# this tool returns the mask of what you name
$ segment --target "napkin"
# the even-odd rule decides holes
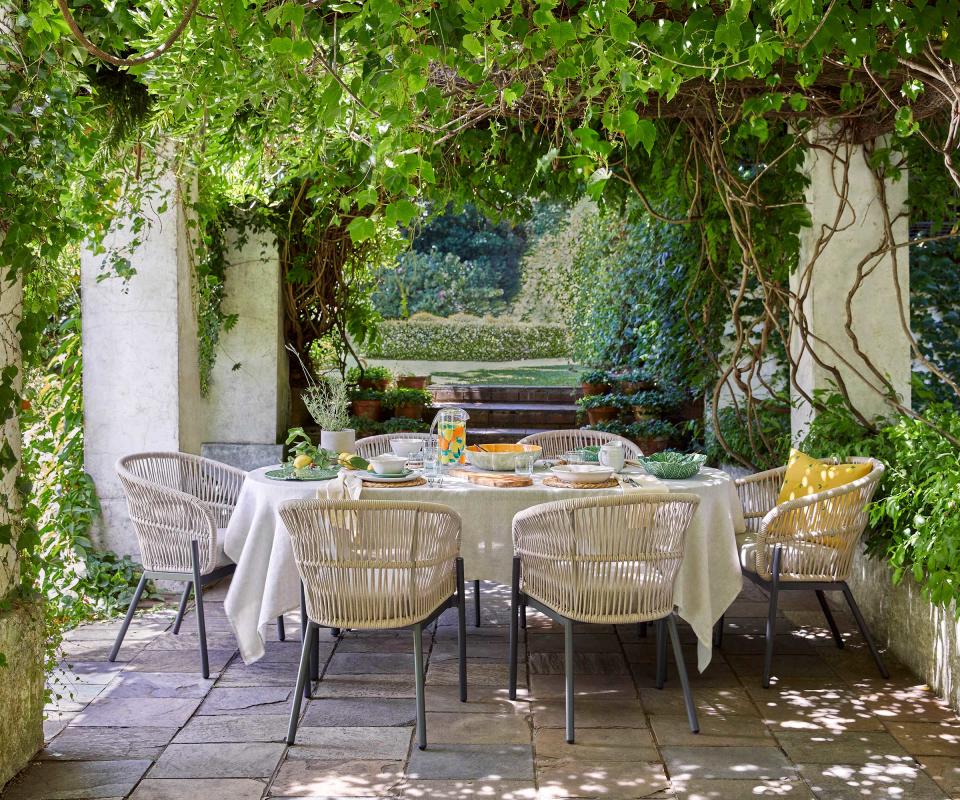
[[[362,488],[362,480],[356,472],[342,468],[339,472],[337,477],[321,485],[317,491],[317,499],[346,500],[354,500],[359,499]]]
[[[663,481],[649,474],[636,472],[630,472],[621,474],[621,489],[625,492],[645,492],[649,493],[660,492],[670,492],[669,486]],[[625,481],[626,477],[638,483],[637,487]]]

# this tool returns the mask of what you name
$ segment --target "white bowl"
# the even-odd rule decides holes
[[[390,442],[391,448],[396,456],[408,458],[421,450],[425,442],[420,439],[395,439]]]
[[[387,454],[383,454],[369,459],[369,463],[375,473],[379,475],[394,475],[402,473],[407,461],[406,457]]]
[[[552,466],[552,473],[561,480],[569,482],[588,483],[601,483],[609,479],[615,471],[611,468],[593,464],[571,465]]]

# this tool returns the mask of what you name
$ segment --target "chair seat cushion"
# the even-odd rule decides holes
[[[781,563],[781,580],[834,580],[834,569],[842,551],[828,542],[834,537],[824,537],[823,542],[811,541],[799,538],[782,542],[783,552]],[[747,532],[736,536],[736,540],[740,564],[743,570],[755,574],[759,572],[757,564],[758,547],[756,533]],[[768,560],[768,568],[772,565]]]

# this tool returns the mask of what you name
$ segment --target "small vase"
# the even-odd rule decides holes
[[[337,431],[330,431],[322,430],[320,436],[320,447],[326,450],[338,453],[352,453],[354,450],[356,437],[354,429],[345,429]]]

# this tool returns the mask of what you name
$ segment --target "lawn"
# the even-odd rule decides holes
[[[539,386],[573,386],[579,383],[578,376],[582,370],[579,366],[565,365],[537,366],[523,367],[506,364],[502,367],[492,368],[432,372],[432,383],[437,384],[506,385]]]

